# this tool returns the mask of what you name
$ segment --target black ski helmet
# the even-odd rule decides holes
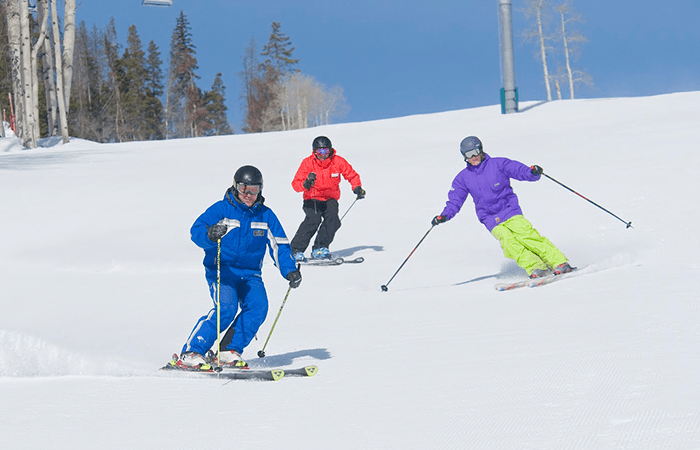
[[[319,136],[314,139],[314,140],[312,144],[312,150],[316,150],[318,148],[328,148],[328,149],[332,148],[332,144],[330,140],[330,139],[325,136]]]
[[[239,168],[236,172],[234,176],[234,186],[239,183],[243,183],[247,185],[260,185],[262,189],[263,182],[263,178],[262,174],[259,169],[253,166],[247,165]]]
[[[460,146],[460,150],[466,161],[470,157],[483,152],[483,146],[481,141],[477,137],[473,136],[468,136],[461,141]],[[472,153],[468,158],[467,154],[471,152]],[[477,153],[473,153],[476,149]]]

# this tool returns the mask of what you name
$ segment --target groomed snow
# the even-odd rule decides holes
[[[24,151],[14,138],[0,139],[0,399],[0,440],[6,449],[169,449],[182,448],[307,449],[700,449],[700,324],[698,204],[700,91],[651,97],[526,103],[519,114],[501,116],[499,106],[276,133],[105,145],[75,139],[69,144]],[[301,288],[292,291],[262,359],[257,359],[288,286],[267,257],[263,271],[270,301],[269,317],[244,355],[253,367],[319,365],[319,375],[270,383],[173,378],[156,371],[181,347],[197,318],[211,307],[201,263],[203,252],[188,239],[194,218],[222,196],[238,166],[252,164],[263,170],[265,196],[291,238],[302,219],[301,196],[289,187],[293,175],[317,135],[327,135],[360,174],[368,196],[351,209],[331,248],[340,257],[365,257],[364,264],[335,267],[306,267]],[[546,173],[633,224],[634,229],[547,179],[535,183],[513,182],[527,218],[576,264],[593,272],[539,288],[497,293],[493,284],[526,276],[523,271],[503,256],[498,243],[476,219],[471,199],[454,220],[433,229],[383,294],[381,289],[429,229],[432,217],[441,212],[453,177],[465,165],[457,149],[462,137],[479,135],[488,153],[542,166]],[[341,214],[351,205],[354,196],[344,181]]]

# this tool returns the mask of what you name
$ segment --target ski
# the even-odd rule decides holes
[[[553,274],[538,278],[524,280],[508,283],[499,283],[493,286],[498,291],[503,291],[512,290],[524,287],[537,287],[546,285],[575,275],[579,275],[584,274],[580,271],[584,268],[573,268],[573,271],[558,275]]]
[[[305,366],[300,368],[290,369],[284,369],[285,376],[309,377],[311,377],[317,374],[319,370],[317,366],[313,365],[308,365],[310,366]]]
[[[531,280],[527,279],[529,280],[524,280],[515,282],[507,283],[499,283],[494,285],[494,288],[498,291],[505,291],[512,290],[528,286],[528,284]]]
[[[254,380],[277,381],[286,376],[309,377],[314,376],[318,371],[318,367],[314,365],[290,369],[275,368],[267,369],[247,369],[226,368],[218,367],[208,364],[203,365],[197,368],[189,368],[177,364],[178,360],[177,354],[174,354],[170,362],[159,370],[196,377],[210,377],[229,380]]]
[[[183,369],[173,365],[168,364],[159,370],[180,374],[189,377],[203,377],[216,378],[230,380],[249,380],[272,381],[277,381],[281,379],[285,376],[285,371],[281,369],[260,370],[240,369],[215,371],[213,367],[207,370],[195,369]]]
[[[346,259],[338,257],[339,258],[323,259],[308,259],[305,261],[299,261],[298,263],[305,266],[335,266],[345,264],[356,264],[364,262],[364,257],[359,257],[352,259]]]
[[[581,268],[575,268],[570,272],[558,275],[551,275],[544,277],[533,279],[528,282],[527,286],[532,288],[533,287],[538,287],[546,285],[557,281],[575,276],[585,274],[581,270],[585,268],[585,266]]]

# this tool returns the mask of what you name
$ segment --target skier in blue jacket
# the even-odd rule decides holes
[[[516,261],[519,266],[525,269],[531,279],[547,275],[552,272],[557,275],[574,270],[567,261],[567,257],[545,237],[541,236],[525,217],[519,205],[517,196],[511,187],[510,179],[525,181],[536,181],[540,179],[542,168],[536,165],[529,167],[520,162],[504,158],[492,158],[484,152],[482,142],[476,136],[469,136],[461,141],[460,150],[468,166],[458,174],[453,181],[446,205],[441,214],[434,217],[431,223],[434,226],[452,219],[460,210],[467,197],[471,194],[479,221],[500,241],[505,256]]]
[[[204,263],[207,281],[214,306],[207,314],[199,319],[183,347],[180,359],[173,363],[181,368],[207,370],[212,369],[204,355],[216,343],[218,332],[228,329],[220,343],[214,362],[221,365],[244,368],[248,366],[241,356],[242,352],[249,344],[266,318],[268,310],[268,301],[261,274],[266,247],[283,277],[287,279],[291,288],[297,288],[301,282],[301,275],[293,260],[288,239],[275,213],[264,204],[262,193],[263,179],[261,172],[253,166],[243,166],[235,173],[233,186],[227,190],[223,200],[216,202],[198,217],[191,228],[191,240],[205,251]],[[217,288],[219,286],[220,323],[217,327]],[[220,242],[220,252],[219,283],[217,279],[217,257]]]

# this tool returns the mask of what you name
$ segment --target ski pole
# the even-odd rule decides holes
[[[290,286],[287,291],[283,301],[270,331],[262,349],[256,354],[261,358],[265,357],[265,349],[275,328],[276,324],[279,319],[288,297],[292,287]],[[297,270],[300,270],[300,265],[297,265]]]
[[[261,358],[265,357],[265,349],[267,345],[278,320],[281,314],[285,304],[288,296],[292,288],[291,289],[291,285],[288,289],[281,306],[274,322],[263,347],[262,350],[258,351],[257,355]]]
[[[341,223],[344,218],[352,208],[357,201],[358,199],[357,197],[354,202],[351,205],[346,211],[340,219],[340,221]]]
[[[221,239],[218,239],[217,244],[217,280],[216,297],[217,319],[217,341],[216,345],[217,353],[217,371],[221,371],[222,369],[220,365],[220,359],[218,354],[220,350],[220,333],[221,329],[220,324],[220,266],[221,244]]]
[[[432,225],[431,227],[425,234],[408,256],[386,284],[381,286],[381,290],[384,292],[388,292],[388,286],[390,283],[406,263],[408,260],[420,245],[430,232],[435,226],[436,225]]]
[[[633,228],[631,222],[626,222],[622,219],[616,215],[594,202],[567,186],[553,178],[543,172],[542,175],[543,175],[556,183],[577,195],[616,218],[626,224],[626,228]]]

